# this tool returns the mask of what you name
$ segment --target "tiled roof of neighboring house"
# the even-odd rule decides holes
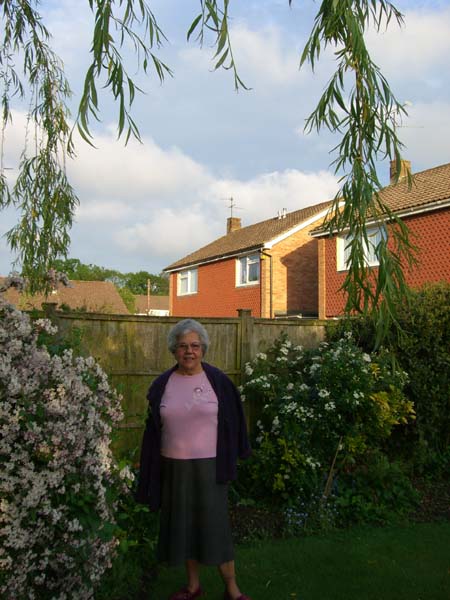
[[[150,310],[169,310],[169,296],[150,295]],[[134,295],[136,312],[141,314],[143,313],[147,313],[148,309],[148,299],[147,295]]]
[[[412,185],[410,186],[407,177],[395,184],[391,184],[381,190],[380,197],[383,203],[393,212],[401,216],[402,214],[421,211],[439,207],[441,202],[450,202],[450,162],[443,165],[412,174]],[[313,234],[322,232],[321,227],[318,227],[313,230]]]
[[[315,216],[319,217],[320,213],[324,212],[331,206],[331,202],[328,201],[288,213],[282,218],[276,217],[242,228],[233,231],[166,267],[164,271],[176,270],[182,267],[215,260],[228,256],[252,250],[263,246],[276,238]]]
[[[97,312],[115,314],[130,314],[117,290],[113,283],[104,281],[84,281],[70,280],[71,287],[60,286],[55,292],[51,292],[48,296],[38,294],[31,297],[21,294],[15,289],[11,288],[5,292],[5,297],[10,303],[23,310],[27,310],[35,308],[41,310],[43,302],[56,302],[59,308],[63,305],[73,310],[84,310],[88,312]],[[5,278],[0,278],[1,282]]]

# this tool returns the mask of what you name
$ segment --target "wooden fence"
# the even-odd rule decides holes
[[[167,336],[169,331],[180,319],[176,317],[154,317],[126,315],[112,315],[95,313],[55,312],[55,305],[47,304],[45,308],[46,314],[58,327],[63,336],[71,330],[77,329],[81,331],[81,345],[83,354],[94,356],[109,376],[111,382],[123,396],[123,406],[125,418],[121,425],[116,446],[119,453],[134,454],[139,445],[147,409],[146,392],[152,380],[175,363],[167,347]],[[241,309],[237,318],[201,318],[197,319],[207,328],[211,343],[205,360],[222,369],[238,385],[241,381],[246,362],[252,360],[258,352],[265,351],[284,331],[293,343],[315,348],[324,338],[325,322],[303,319],[265,319],[253,318],[249,310]],[[251,427],[256,408],[246,403],[245,409]]]

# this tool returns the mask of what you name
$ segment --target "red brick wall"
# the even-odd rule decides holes
[[[307,234],[314,225],[296,232],[274,246],[269,252],[273,257],[273,311],[281,314],[298,312],[309,316],[318,314],[318,240]]]
[[[335,316],[342,313],[345,305],[344,295],[339,290],[345,278],[345,273],[337,271],[336,238],[325,238],[325,249],[326,291],[325,295],[326,309],[326,318]]]
[[[446,281],[450,282],[450,209],[446,208],[403,219],[409,229],[412,241],[419,249],[417,254],[418,264],[411,269],[407,268],[405,272],[405,278],[409,286],[418,287],[428,282]],[[339,290],[345,278],[345,272],[336,272],[336,238],[326,238],[325,243],[326,283],[325,295],[326,301],[326,316],[331,317],[342,314],[345,302],[343,295]]]
[[[237,310],[241,308],[251,309],[253,317],[261,317],[261,293],[259,284],[246,287],[235,287],[235,276],[236,263],[235,259],[229,259],[198,267],[198,293],[184,296],[177,296],[177,274],[171,274],[171,315],[183,317],[237,317]]]
[[[415,267],[406,271],[407,281],[411,287],[417,287],[426,282],[450,281],[450,209],[449,208],[410,218],[405,221],[410,229],[417,237],[412,237],[412,242],[420,248],[417,255],[418,263]]]

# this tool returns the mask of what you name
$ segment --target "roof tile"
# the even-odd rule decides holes
[[[20,293],[15,289],[9,289],[4,294],[7,301],[23,310],[29,310],[34,308],[41,309],[42,303],[47,302],[55,302],[59,306],[64,305],[68,306],[71,310],[84,310],[88,312],[96,312],[116,314],[130,314],[117,290],[113,283],[105,281],[88,281],[70,280],[71,287],[60,286],[55,292],[51,292],[47,297],[41,293],[30,297]],[[0,278],[0,283],[3,279],[4,278]]]
[[[142,313],[146,313],[149,308],[155,310],[169,310],[169,295],[152,295],[151,293],[150,298],[150,305],[148,308],[148,299],[147,295],[135,295],[135,304],[137,312]]]
[[[450,200],[450,162],[443,165],[412,174],[412,184],[410,185],[407,178],[403,179],[395,184],[391,184],[382,189],[379,194],[381,202],[390,209],[392,213],[400,214],[411,211],[421,211],[441,201],[446,201]],[[325,231],[321,225],[313,229],[313,234],[324,235]]]
[[[412,186],[409,187],[407,179],[400,181],[396,184],[389,185],[381,190],[381,197],[383,202],[393,211],[397,212],[409,209],[414,209],[425,206],[432,203],[450,198],[450,163],[412,174]]]
[[[331,202],[327,201],[295,211],[286,214],[285,218],[276,217],[235,230],[227,234],[166,267],[165,271],[175,270],[179,268],[203,262],[211,261],[222,257],[255,249],[260,247],[303,222],[326,210],[331,206]]]

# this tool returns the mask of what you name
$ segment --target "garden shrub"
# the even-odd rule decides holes
[[[6,599],[90,599],[105,570],[109,568],[117,545],[115,516],[118,494],[127,492],[132,474],[128,469],[119,470],[110,450],[110,440],[112,429],[122,417],[120,397],[109,385],[105,374],[92,357],[75,357],[70,349],[62,350],[61,355],[51,355],[46,347],[38,344],[39,332],[52,336],[56,331],[49,321],[42,319],[33,322],[27,315],[13,308],[0,296],[0,457],[2,465],[0,477],[0,595]]]
[[[370,523],[383,524],[405,518],[418,505],[419,495],[413,486],[404,465],[398,461],[391,461],[386,455],[379,451],[368,453],[364,464],[356,465],[354,469],[342,471],[336,481],[336,490],[333,499],[333,505],[338,516],[338,523],[344,526],[356,523]]]
[[[117,553],[113,560],[111,569],[106,572],[99,587],[95,594],[95,600],[121,600],[125,598],[135,598],[140,597],[142,592],[147,593],[153,582],[156,566],[156,546],[158,526],[158,513],[151,512],[147,506],[134,502],[137,480],[137,468],[133,467],[133,484],[130,488],[131,494],[127,489],[119,496],[117,505],[116,516],[117,529],[116,536],[118,540]],[[131,462],[126,458],[119,461],[119,467],[126,468]]]
[[[414,418],[412,403],[406,399],[402,390],[406,380],[406,373],[393,368],[391,359],[385,352],[372,356],[364,352],[355,344],[350,333],[333,343],[324,342],[317,349],[306,350],[300,346],[293,346],[286,336],[280,337],[267,352],[258,354],[254,361],[246,365],[247,380],[241,388],[244,400],[249,399],[261,409],[256,426],[253,458],[242,465],[244,476],[240,491],[259,499],[290,507],[291,512],[313,501],[317,494],[328,496],[336,473],[355,472],[360,466],[368,464],[368,458],[392,432],[393,428]],[[327,478],[334,461],[333,477]]]
[[[430,463],[441,464],[443,456],[448,455],[450,443],[450,283],[428,284],[420,289],[411,291],[410,304],[405,303],[399,311],[399,326],[392,326],[384,343],[396,360],[400,368],[408,372],[409,378],[405,388],[405,393],[414,404],[416,415],[415,423],[408,430],[408,435],[399,441],[403,454],[410,457],[414,455],[416,466],[428,467]],[[344,331],[351,331],[360,346],[366,350],[374,345],[375,338],[374,327],[370,318],[343,319],[329,328],[328,339],[332,340],[340,337]]]

